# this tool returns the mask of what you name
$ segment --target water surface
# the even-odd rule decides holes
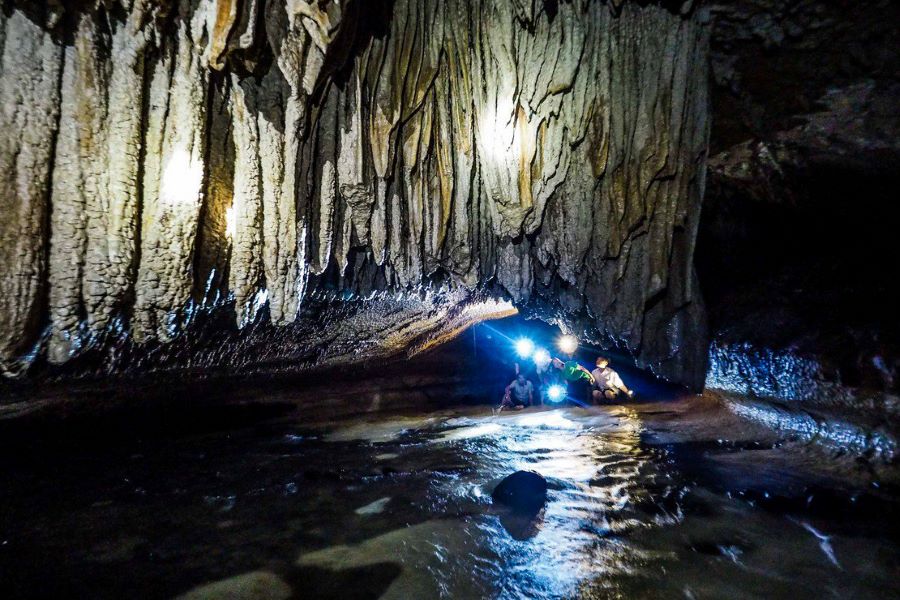
[[[723,431],[686,422],[673,405],[527,411],[494,418],[484,409],[463,408],[425,415],[366,417],[321,427],[282,417],[200,434],[122,437],[114,444],[77,440],[36,440],[6,448],[2,460],[4,483],[0,492],[0,587],[3,598],[171,598],[179,595],[264,590],[272,597],[334,598],[756,598],[789,597],[881,598],[900,595],[896,497],[870,478],[849,484],[822,474],[821,453],[748,430]],[[532,469],[547,477],[551,489],[544,511],[524,518],[491,505],[490,492],[501,478],[518,469]]]

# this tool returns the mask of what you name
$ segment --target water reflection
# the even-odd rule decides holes
[[[341,427],[305,428],[294,420],[276,421],[243,430],[118,448],[69,448],[55,452],[38,446],[4,456],[8,485],[0,487],[0,594],[7,598],[62,597],[121,598],[139,590],[144,598],[171,598],[193,589],[199,596],[259,582],[306,597],[454,598],[759,597],[784,597],[815,589],[852,597],[878,597],[898,588],[890,573],[898,545],[889,539],[890,520],[879,519],[865,530],[844,516],[830,521],[794,511],[789,517],[726,491],[701,481],[689,469],[710,469],[703,456],[711,441],[683,442],[683,449],[648,444],[654,432],[632,409],[606,408],[529,411],[497,417],[453,413],[358,420]],[[548,502],[536,515],[516,515],[492,504],[491,490],[503,477],[517,470],[535,470],[548,478]],[[768,467],[781,450],[754,444],[713,443],[729,456],[732,481],[768,486],[777,472]]]
[[[397,429],[395,441],[401,462],[428,463],[423,457],[439,452],[445,459],[450,458],[459,468],[435,471],[420,506],[430,519],[423,524],[395,530],[354,546],[335,546],[301,556],[300,564],[307,567],[345,569],[392,558],[404,567],[384,597],[497,597],[573,597],[584,581],[623,572],[649,558],[617,537],[635,526],[652,527],[656,522],[634,512],[633,499],[650,494],[647,484],[657,477],[649,454],[641,449],[641,422],[634,413],[614,409],[603,413],[558,409],[498,417],[447,419],[419,429]],[[549,487],[547,506],[534,515],[523,515],[491,505],[490,492],[498,481],[515,470],[534,470],[546,477]],[[385,440],[385,428],[380,427],[378,440]],[[332,439],[347,439],[338,431]]]
[[[524,513],[511,510],[505,510],[501,509],[499,513],[500,522],[509,535],[514,539],[518,541],[525,541],[537,535],[540,531],[544,521],[545,513],[543,509],[533,512]]]
[[[647,493],[646,482],[654,477],[648,455],[640,449],[641,424],[636,415],[623,411],[592,416],[580,410],[557,410],[497,419],[503,428],[487,439],[472,440],[469,450],[477,459],[480,472],[499,478],[518,469],[531,469],[545,476],[551,487],[546,508],[531,521],[500,509],[496,518],[489,517],[477,522],[487,546],[499,560],[497,592],[513,597],[573,597],[584,580],[600,578],[627,570],[628,565],[645,557],[635,556],[635,550],[612,536],[637,525],[650,526],[652,522],[642,521],[627,508],[632,498]]]

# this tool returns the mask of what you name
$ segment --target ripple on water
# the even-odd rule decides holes
[[[386,593],[385,598],[418,596],[569,597],[576,594],[584,579],[630,571],[628,566],[648,559],[641,551],[612,536],[626,531],[655,524],[629,508],[632,497],[644,493],[643,482],[654,477],[647,454],[636,452],[640,442],[640,423],[629,420],[627,413],[591,415],[556,410],[533,413],[517,413],[508,417],[451,419],[432,424],[418,431],[405,431],[404,442],[440,443],[455,455],[465,457],[464,467],[452,472],[433,473],[423,507],[439,519],[382,534],[354,546],[337,546],[301,557],[300,564],[342,569],[364,565],[390,556],[404,567]],[[522,468],[537,470],[551,483],[548,504],[540,513],[524,521],[488,504],[489,489],[505,475]]]
[[[774,470],[765,468],[783,449],[771,447],[763,452],[736,452],[727,444],[650,445],[639,415],[625,408],[527,411],[500,416],[371,418],[329,431],[298,431],[298,424],[278,422],[269,427],[127,450],[122,460],[75,449],[68,469],[33,471],[56,460],[31,461],[26,473],[0,489],[8,517],[0,546],[0,573],[15,573],[17,598],[43,585],[59,595],[118,599],[133,590],[156,589],[160,597],[270,586],[279,593],[408,598],[800,597],[826,591],[836,597],[896,597],[897,544],[884,533],[859,533],[854,523],[831,513],[790,513],[759,497],[735,494],[699,477],[712,463],[704,457],[717,452],[716,468],[748,476],[764,491]],[[504,477],[521,468],[538,471],[548,479],[548,502],[537,514],[522,516],[491,505],[490,490]]]

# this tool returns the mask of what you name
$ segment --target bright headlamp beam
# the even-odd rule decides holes
[[[547,390],[547,395],[548,399],[552,402],[558,402],[565,398],[566,394],[566,389],[564,386],[556,384],[558,385],[551,385]]]
[[[534,351],[534,343],[529,339],[525,338],[521,338],[515,342],[515,347],[516,353],[522,358],[527,358],[531,356]]]
[[[543,366],[549,364],[551,360],[551,356],[547,350],[543,348],[539,348],[533,352],[533,360],[535,364],[539,366]]]
[[[567,354],[573,354],[577,349],[578,345],[578,341],[575,336],[569,335],[564,335],[559,338],[557,342],[559,349],[563,352]]]

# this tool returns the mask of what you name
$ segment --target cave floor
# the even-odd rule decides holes
[[[432,598],[436,597],[655,598],[887,597],[900,594],[900,528],[896,482],[855,460],[828,455],[817,446],[780,439],[770,431],[737,419],[707,397],[685,397],[678,400],[609,407],[533,409],[492,418],[487,407],[462,407],[435,412],[368,415],[317,425],[297,413],[221,419],[213,431],[119,432],[114,441],[100,435],[63,438],[37,436],[4,442],[0,468],[0,590],[3,598],[169,598],[186,593],[193,598]],[[534,517],[519,517],[491,505],[490,490],[502,477],[518,469],[534,469],[547,477],[551,491],[545,509]]]

